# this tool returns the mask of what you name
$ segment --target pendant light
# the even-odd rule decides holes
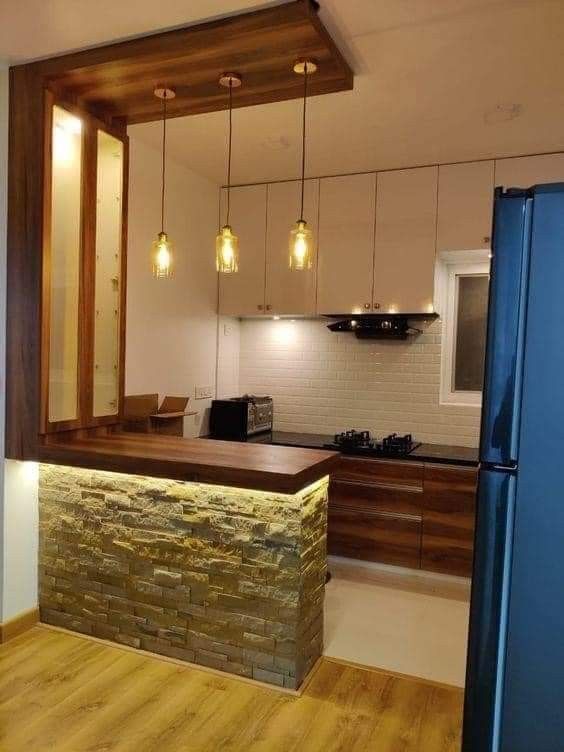
[[[293,271],[305,271],[312,268],[312,247],[313,239],[311,230],[307,227],[307,223],[304,218],[304,197],[306,153],[306,109],[308,90],[308,77],[317,70],[317,65],[310,60],[300,60],[295,63],[294,72],[304,77],[302,131],[302,163],[301,186],[300,213],[296,225],[290,232],[289,247],[289,268]]]
[[[227,176],[226,209],[226,222],[216,238],[216,268],[219,273],[234,273],[238,271],[239,263],[239,238],[234,234],[230,225],[230,199],[231,177],[232,133],[232,103],[233,89],[241,86],[242,82],[241,75],[234,73],[224,73],[218,81],[221,86],[228,88],[229,94],[229,102],[228,106],[229,117],[228,153]]]
[[[172,277],[174,264],[173,253],[173,245],[164,229],[165,201],[166,153],[166,135],[167,101],[173,99],[176,95],[173,89],[160,87],[154,90],[154,95],[162,101],[162,176],[161,199],[161,230],[152,245],[152,270],[153,276],[159,279]]]

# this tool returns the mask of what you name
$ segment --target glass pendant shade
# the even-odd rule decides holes
[[[216,238],[216,263],[217,271],[223,273],[234,273],[238,271],[239,265],[239,240],[237,236],[233,234],[231,227],[226,224]]]
[[[160,232],[157,239],[152,243],[152,268],[153,276],[157,278],[169,278],[173,276],[173,245],[165,232]]]
[[[313,240],[312,233],[304,219],[304,205],[306,158],[306,113],[308,90],[308,76],[317,70],[317,65],[309,60],[298,60],[294,66],[294,72],[304,77],[302,120],[302,144],[301,177],[300,218],[290,233],[289,246],[289,270],[294,271],[306,271],[312,269],[312,253]]]
[[[312,243],[313,239],[312,232],[308,229],[307,224],[303,219],[300,219],[290,233],[289,248],[289,268],[293,271],[303,271],[312,269]]]
[[[166,135],[167,113],[167,100],[174,99],[176,95],[174,90],[166,87],[157,87],[154,91],[154,95],[162,101],[162,169],[161,196],[161,230],[158,234],[157,238],[152,244],[151,251],[152,273],[156,279],[164,279],[173,277],[173,255],[174,249],[173,244],[164,230],[165,224],[165,196],[166,174]]]

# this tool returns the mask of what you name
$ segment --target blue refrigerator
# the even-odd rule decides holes
[[[480,461],[473,584],[472,588],[462,752],[564,752],[564,183],[537,186],[528,190],[496,190],[484,394],[480,447]]]

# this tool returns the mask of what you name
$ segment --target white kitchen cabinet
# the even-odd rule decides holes
[[[536,184],[558,182],[564,182],[564,153],[511,158],[496,160],[495,165],[495,185],[507,188],[528,188]]]
[[[239,238],[239,272],[231,274],[219,273],[219,313],[225,315],[242,316],[259,315],[264,312],[265,267],[266,251],[266,211],[267,189],[266,184],[231,188],[230,224],[234,232]],[[220,226],[226,223],[226,189],[221,193]]]
[[[373,270],[376,175],[372,173],[320,179],[317,309],[319,314],[341,313],[359,313],[372,310],[372,274]]]
[[[266,269],[266,281],[265,310],[267,314],[314,315],[316,299],[317,246],[318,230],[319,180],[306,180],[304,195],[304,218],[313,234],[313,261],[311,270],[291,271],[289,267],[289,240],[290,232],[299,218],[301,189],[301,181],[293,181],[270,184],[267,191]]]
[[[434,166],[378,173],[377,189],[373,311],[384,313],[429,313],[433,310],[436,237],[438,167]]]
[[[494,180],[494,160],[447,165],[439,166],[437,234],[437,252],[481,249],[490,247],[493,210]]]

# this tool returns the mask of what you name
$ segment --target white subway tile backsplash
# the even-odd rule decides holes
[[[273,395],[275,406],[275,429],[288,431],[332,433],[348,428],[369,429],[377,436],[393,432],[412,432],[418,441],[478,446],[480,408],[439,405],[441,337],[441,321],[416,325],[425,331],[407,342],[361,341],[350,334],[332,333],[327,330],[326,321],[317,319],[281,321],[251,319],[240,322],[239,392],[267,393]]]

